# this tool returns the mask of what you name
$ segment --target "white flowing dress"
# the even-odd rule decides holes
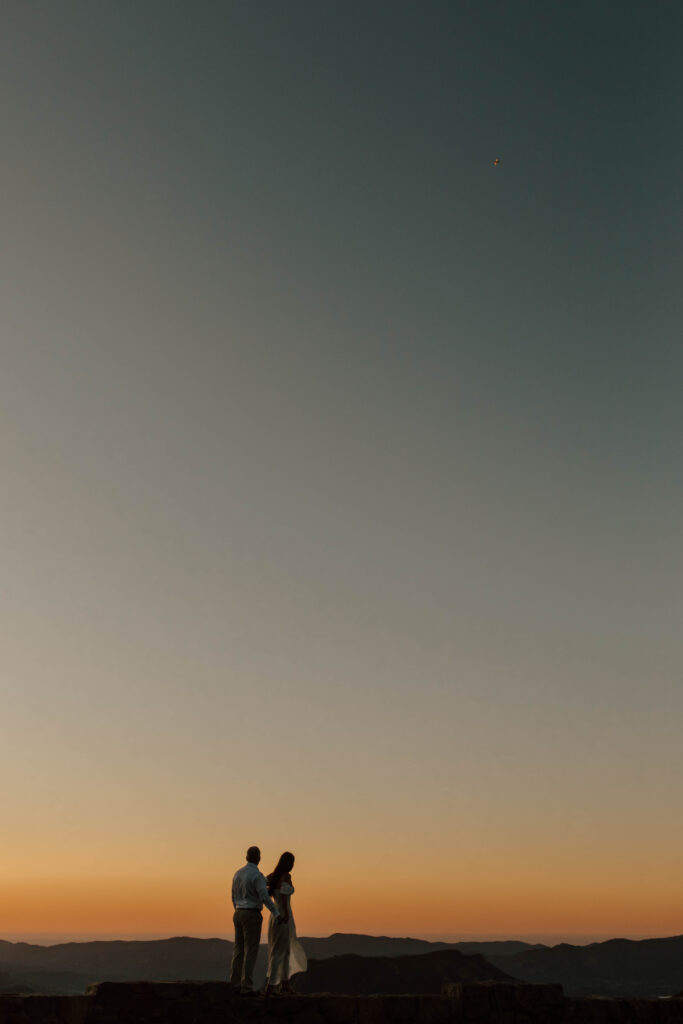
[[[279,888],[273,892],[273,897],[280,915],[289,914],[289,922],[279,923],[272,915],[269,923],[268,934],[268,955],[267,984],[274,985],[287,980],[294,974],[307,971],[307,958],[303,947],[297,937],[294,919],[291,909],[291,896],[295,891],[291,883],[283,879]]]

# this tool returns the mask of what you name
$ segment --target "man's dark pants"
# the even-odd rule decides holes
[[[262,915],[260,910],[254,909],[236,909],[233,918],[235,929],[235,939],[230,982],[233,988],[243,991],[253,991],[253,975],[259,947],[262,925]]]

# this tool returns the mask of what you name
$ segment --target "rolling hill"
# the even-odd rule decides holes
[[[168,981],[181,979],[206,980],[227,980],[234,943],[223,939],[202,939],[187,937],[148,941],[98,941],[47,946],[0,941],[0,991],[18,991],[26,988],[39,993],[70,994],[82,992],[88,984],[100,981],[124,981],[145,980]],[[503,954],[533,948],[522,942],[465,943],[452,945],[415,939],[336,933],[326,938],[305,937],[301,939],[309,958],[319,960],[346,954],[357,954],[366,957],[387,957],[424,954],[446,949],[457,949],[461,952],[489,952]],[[257,985],[262,984],[265,978],[267,955],[266,947],[262,944],[258,957],[255,978]]]
[[[568,995],[579,996],[583,995],[649,997],[671,996],[680,990],[683,983],[683,935],[674,937],[639,940],[614,939],[582,946],[563,944],[552,947],[522,951],[506,957],[490,954],[489,961],[522,981],[538,983],[560,982]]]
[[[511,981],[510,977],[489,963],[480,955],[466,955],[454,949],[445,949],[416,955],[385,957],[369,957],[347,954],[323,960],[310,960],[306,973],[295,976],[295,988],[299,993],[330,992],[352,995],[379,994],[439,994],[444,982]]]

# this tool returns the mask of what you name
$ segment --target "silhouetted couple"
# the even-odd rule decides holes
[[[259,847],[252,846],[247,851],[245,865],[234,874],[232,885],[232,899],[234,910],[235,941],[231,970],[231,986],[242,995],[254,996],[253,977],[262,928],[262,906],[265,905],[271,914],[268,931],[268,962],[265,995],[270,996],[291,993],[290,976],[307,969],[306,954],[296,936],[294,920],[291,910],[291,896],[294,892],[291,873],[295,860],[294,855],[288,852],[282,854],[273,872],[265,878],[258,867],[261,857]]]

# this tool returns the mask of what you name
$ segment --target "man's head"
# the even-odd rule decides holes
[[[260,849],[256,846],[252,846],[247,849],[246,858],[247,862],[252,863],[257,865],[260,861],[261,857]]]

